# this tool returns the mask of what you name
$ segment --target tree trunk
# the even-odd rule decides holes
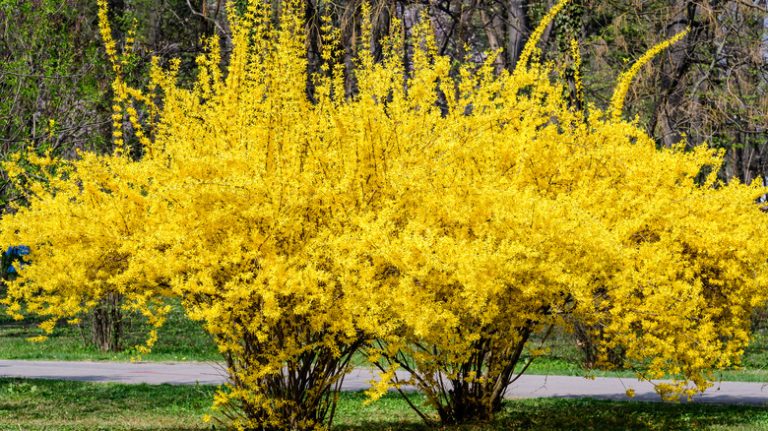
[[[522,0],[510,0],[507,7],[507,26],[506,49],[507,69],[513,70],[523,49],[528,32],[526,14],[524,7],[526,2]]]
[[[502,48],[504,33],[503,24],[498,15],[487,7],[481,7],[479,12],[481,17],[488,42],[488,48],[492,51],[496,51],[500,48]],[[496,68],[496,72],[500,72],[504,69],[505,63],[504,53],[498,55],[495,61]]]
[[[681,130],[680,120],[689,114],[682,112],[681,107],[685,91],[680,85],[693,62],[692,51],[697,32],[693,27],[690,34],[667,50],[667,60],[661,64],[660,89],[660,94],[650,128],[656,135],[662,145],[666,147],[670,147],[681,140],[682,134],[685,130]],[[693,26],[697,11],[697,4],[688,0],[674,2],[671,22],[667,23],[665,32],[667,39],[689,27]]]
[[[97,348],[103,352],[117,352],[122,350],[123,326],[123,319],[121,307],[121,295],[114,293],[109,293],[101,302],[99,306],[93,311],[92,328],[92,341]]]

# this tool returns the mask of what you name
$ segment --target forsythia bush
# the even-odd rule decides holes
[[[18,162],[40,165],[27,205],[0,220],[0,243],[30,245],[30,263],[9,286],[7,302],[14,313],[31,312],[51,317],[44,329],[92,307],[108,293],[120,294],[126,307],[144,312],[159,326],[167,309],[159,305],[163,297],[178,295],[191,317],[202,322],[226,359],[230,382],[214,401],[236,429],[315,429],[327,425],[334,412],[335,392],[354,352],[365,346],[369,359],[383,369],[383,383],[372,388],[374,398],[390,385],[399,386],[394,370],[405,367],[445,423],[492,416],[521,364],[522,353],[533,333],[552,326],[570,327],[576,320],[593,328],[603,351],[621,351],[623,360],[645,378],[675,375],[680,384],[658,386],[662,396],[691,395],[708,387],[709,369],[737,364],[748,339],[750,311],[765,301],[766,245],[759,227],[764,216],[754,200],[766,191],[756,186],[716,180],[722,154],[704,148],[659,150],[638,125],[621,120],[622,101],[635,71],[665,45],[656,48],[620,79],[610,110],[577,111],[568,106],[555,66],[537,61],[534,41],[565,2],[558,4],[539,25],[514,72],[494,74],[492,52],[483,66],[455,65],[438,55],[428,19],[413,29],[413,69],[407,71],[402,61],[405,45],[395,24],[380,63],[362,49],[354,70],[358,93],[345,98],[343,69],[336,61],[335,31],[326,19],[322,73],[307,77],[302,12],[297,2],[283,2],[275,24],[270,3],[251,0],[244,15],[231,11],[234,44],[224,67],[218,43],[211,39],[209,53],[198,59],[199,75],[192,89],[176,84],[177,63],[153,69],[151,87],[143,92],[125,85],[102,1],[102,35],[115,67],[115,154],[104,156],[83,153],[76,161],[56,161],[31,155]],[[127,117],[142,146],[139,157],[130,157],[119,125]],[[138,121],[136,105],[146,106],[150,120]],[[11,162],[8,173],[26,175]]]

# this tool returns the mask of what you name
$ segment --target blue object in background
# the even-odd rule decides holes
[[[20,267],[21,267],[29,263],[22,258],[30,254],[30,247],[23,245],[19,246],[11,246],[2,254],[2,275],[4,279],[14,278],[18,275],[18,271],[14,266],[14,262],[18,262]]]

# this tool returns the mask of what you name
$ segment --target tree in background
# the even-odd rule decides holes
[[[629,95],[629,118],[639,115],[642,124],[660,145],[669,146],[684,141],[689,145],[706,144],[728,150],[722,175],[727,178],[737,177],[745,181],[765,176],[765,147],[768,137],[765,127],[768,72],[765,35],[768,4],[762,1],[657,1],[635,2],[604,0],[579,0],[571,2],[544,33],[540,41],[545,57],[562,64],[570,62],[569,44],[572,37],[582,41],[582,74],[586,82],[587,101],[604,108],[608,102],[616,74],[653,46],[690,26],[691,31],[683,40],[641,71]],[[459,61],[483,62],[487,51],[503,50],[494,62],[497,69],[513,70],[532,29],[530,23],[537,23],[551,5],[552,1],[532,0],[498,2],[479,0],[446,0],[437,2],[374,2],[374,35],[385,35],[390,18],[397,18],[404,23],[403,32],[407,37],[421,12],[427,13],[435,27],[438,52]],[[348,2],[345,23],[359,23],[358,7],[355,2]],[[566,71],[570,94],[577,103],[572,71]],[[348,52],[353,53],[359,48],[353,41],[345,42]],[[411,57],[408,50],[405,56],[406,69],[410,67]],[[381,47],[375,40],[371,45]]]
[[[25,147],[36,147],[40,153],[47,151],[66,157],[74,157],[77,150],[111,152],[110,87],[113,78],[98,35],[96,3],[91,1],[23,0],[0,2],[0,117],[0,154],[5,155]],[[184,1],[119,0],[111,3],[115,34],[121,44],[129,43],[130,49],[124,50],[127,78],[145,83],[151,57],[167,58],[176,57],[186,58],[188,70],[201,47],[200,38],[207,33],[205,26]],[[0,207],[5,207],[8,201],[24,198],[10,189],[6,178],[2,184]]]
[[[573,37],[583,41],[582,54],[588,101],[603,107],[609,100],[613,78],[631,60],[686,26],[693,28],[688,37],[642,71],[630,95],[629,117],[639,114],[642,123],[661,145],[672,145],[685,134],[688,145],[707,144],[729,150],[723,176],[747,180],[764,176],[766,133],[763,120],[766,115],[766,19],[768,8],[764,1],[681,1],[620,2],[609,0],[580,0],[572,2],[545,32],[540,43],[547,57],[562,63],[569,63],[568,45]],[[0,141],[4,153],[30,143],[72,155],[75,148],[109,150],[109,108],[102,96],[109,93],[108,66],[98,48],[95,5],[87,1],[26,1],[0,3],[3,36],[0,40],[0,90],[4,96],[0,112]],[[483,62],[487,50],[504,49],[496,59],[496,67],[512,70],[531,31],[531,23],[537,23],[552,2],[540,0],[493,2],[481,0],[448,0],[437,2],[372,2],[372,50],[378,59],[392,18],[403,22],[402,36],[409,36],[417,17],[425,11],[435,26],[438,52],[459,61]],[[215,33],[224,38],[224,58],[231,48],[231,32],[226,25],[226,0],[166,0],[158,2],[143,0],[117,0],[110,2],[116,39],[122,44],[130,33],[133,47],[122,54],[130,57],[125,78],[139,80],[146,76],[151,56],[182,58],[181,77],[189,80],[196,66],[194,59],[202,50],[201,37]],[[357,0],[333,3],[307,0],[304,4],[304,17],[308,31],[307,54],[310,70],[317,71],[321,63],[320,16],[327,15],[341,30],[342,60],[348,72],[347,93],[354,94],[353,59],[360,48],[361,2]],[[412,48],[403,52],[406,69],[411,67]],[[3,185],[5,201],[19,197]],[[572,71],[567,71],[570,93],[574,96]],[[140,117],[147,114],[138,106]]]
[[[107,63],[93,28],[95,8],[76,8],[65,2],[55,1],[0,2],[0,113],[0,150],[3,155],[29,145],[60,154],[73,155],[76,149],[105,149],[109,144],[110,125],[108,115],[108,102],[104,97],[112,80],[106,70]],[[11,189],[7,176],[3,173],[1,203],[4,208],[8,202],[23,198],[18,192]]]

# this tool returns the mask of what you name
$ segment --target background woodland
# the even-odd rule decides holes
[[[648,49],[690,25],[691,31],[685,39],[644,67],[629,94],[626,105],[661,146],[670,146],[685,137],[690,145],[706,144],[728,150],[722,177],[737,177],[746,182],[768,175],[768,0],[633,0],[573,0],[543,36],[543,54],[555,63],[570,64],[569,40],[577,38],[582,46],[585,100],[601,108],[607,104],[617,75]],[[0,5],[0,154],[30,145],[62,155],[73,155],[76,149],[111,151],[111,71],[98,35],[96,2],[84,0],[1,0]],[[407,1],[375,0],[372,5],[374,42],[368,47],[360,46],[361,0],[325,1],[307,0],[305,6],[310,35],[306,47],[310,70],[320,66],[320,17],[328,11],[342,31],[346,65],[351,70],[358,49],[371,49],[375,57],[381,57],[380,41],[393,18],[403,20],[406,34],[425,10],[430,16],[438,36],[439,51],[457,60],[481,61],[493,50],[502,49],[496,68],[512,70],[533,27],[552,5],[552,0],[469,0]],[[204,50],[203,37],[217,33],[226,40],[232,40],[225,15],[225,0],[109,0],[117,43],[132,45],[124,74],[138,85],[148,70],[151,57],[182,58],[181,79],[191,82],[196,69],[195,58]],[[6,181],[0,179],[0,206],[15,198]],[[347,92],[354,93],[357,84],[348,79]],[[580,103],[573,84],[573,101]],[[406,67],[413,62],[406,53]]]

